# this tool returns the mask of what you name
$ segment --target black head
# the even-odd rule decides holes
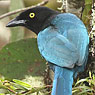
[[[59,13],[46,7],[34,7],[36,8],[32,8],[27,10],[23,12],[18,16],[7,24],[7,27],[24,26],[29,29],[33,31],[37,34],[42,30],[48,26],[49,26],[52,18],[57,14]]]

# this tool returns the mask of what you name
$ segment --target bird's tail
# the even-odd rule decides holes
[[[73,71],[69,69],[65,68],[60,68],[62,67],[55,66],[55,71],[53,83],[52,94],[50,95],[72,95],[72,91],[73,77]]]

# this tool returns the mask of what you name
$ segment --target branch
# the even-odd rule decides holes
[[[26,10],[29,9],[39,6],[42,6],[48,3],[49,0],[46,0],[42,1],[43,2],[36,4],[38,5],[28,7],[26,8],[19,9],[11,12],[6,13],[0,16],[0,19],[2,19],[8,16],[21,12]]]
[[[26,95],[31,94],[37,92],[38,92],[45,89],[46,88],[52,88],[52,85],[45,85],[47,86],[39,87],[35,87],[29,90],[26,90],[26,91],[19,93],[21,94],[25,94]]]

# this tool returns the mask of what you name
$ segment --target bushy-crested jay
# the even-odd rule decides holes
[[[54,73],[55,73],[54,76],[52,92],[52,95],[72,95],[72,91],[73,77],[77,75],[77,72],[83,71],[85,66],[87,62],[88,56],[88,49],[89,39],[86,27],[85,26],[81,20],[76,16],[74,14],[68,13],[61,13],[53,10],[46,7],[34,7],[36,8],[29,9],[23,12],[18,16],[7,24],[7,27],[23,26],[31,30],[37,34],[38,35],[37,38],[38,47],[41,55],[46,59],[46,61],[50,62],[51,65],[49,66],[53,67]]]

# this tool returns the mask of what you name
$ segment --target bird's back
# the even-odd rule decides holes
[[[67,38],[70,42],[74,44],[77,49],[79,56],[79,58],[77,59],[79,59],[77,64],[80,66],[81,65],[86,61],[84,60],[87,60],[88,53],[88,49],[89,39],[86,27],[85,26],[81,20],[76,16],[70,13],[63,13],[65,14],[60,14],[55,17],[52,21],[52,23],[56,26],[59,31],[59,33]],[[86,55],[86,59],[85,57]]]

